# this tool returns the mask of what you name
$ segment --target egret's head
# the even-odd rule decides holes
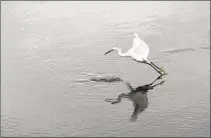
[[[118,50],[118,48],[117,47],[113,47],[111,50],[107,51],[104,55],[105,55],[113,51]]]

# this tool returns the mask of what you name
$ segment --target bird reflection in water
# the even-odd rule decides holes
[[[129,93],[123,93],[119,95],[117,99],[107,99],[104,101],[109,102],[112,104],[115,104],[120,103],[122,98],[126,98],[132,101],[133,103],[134,108],[133,112],[131,116],[131,120],[129,121],[136,121],[138,117],[138,115],[142,112],[147,108],[149,103],[148,101],[147,92],[155,87],[159,85],[161,85],[165,82],[164,80],[158,83],[154,84],[157,80],[162,79],[162,75],[161,75],[158,77],[152,82],[148,84],[141,86],[138,87],[134,89],[129,83],[126,83],[127,86],[130,91]]]

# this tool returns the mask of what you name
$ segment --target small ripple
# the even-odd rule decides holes
[[[210,46],[203,46],[201,47],[199,48],[201,49],[210,49]]]
[[[169,49],[165,49],[160,51],[171,54],[175,54],[179,53],[184,52],[196,51],[196,49],[192,48],[180,48],[182,49],[176,48],[173,48]]]
[[[17,134],[15,132],[17,131],[15,131],[20,125],[16,119],[14,118],[2,115],[2,123],[1,128],[3,135],[7,136],[11,135],[9,136],[13,135]]]
[[[173,63],[173,61],[167,60],[151,60],[152,62],[157,63],[163,63],[161,62],[168,63]]]

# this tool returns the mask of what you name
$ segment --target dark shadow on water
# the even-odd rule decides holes
[[[147,108],[149,103],[148,101],[147,92],[152,89],[159,85],[162,85],[165,81],[166,80],[162,80],[161,82],[154,84],[156,81],[162,79],[162,75],[161,75],[155,79],[155,80],[148,84],[134,88],[128,83],[126,81],[126,84],[128,88],[130,91],[129,93],[123,93],[119,95],[117,99],[107,99],[104,101],[109,102],[112,104],[116,104],[121,102],[122,98],[126,98],[132,101],[133,103],[134,108],[133,112],[131,116],[131,120],[129,121],[136,121],[138,117],[138,115],[142,112]]]
[[[112,77],[95,77],[90,79],[90,81],[101,82],[119,82],[124,81],[120,78],[118,77],[114,77],[110,76]]]
[[[105,83],[119,82],[123,81],[121,78],[113,76],[94,76],[96,77],[92,77],[88,79],[80,79],[75,82],[77,82],[81,83],[94,82],[107,82]]]

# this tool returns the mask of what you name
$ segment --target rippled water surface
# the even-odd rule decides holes
[[[1,76],[1,136],[141,136],[210,136],[210,10],[210,2],[151,2],[145,1],[141,2],[135,1],[129,2],[31,2],[1,2]],[[133,103],[125,98],[121,103],[115,105],[105,102],[105,98],[115,98],[121,93],[130,92],[124,82],[129,82],[134,88],[149,83],[155,79],[158,75],[153,69],[146,65],[137,63],[128,58],[122,58],[113,53],[104,56],[105,52],[115,45],[122,48],[125,53],[132,45],[133,32],[138,33],[142,39],[148,43],[150,50],[149,59],[165,69],[168,75],[164,76],[165,83],[149,91],[148,95],[149,105],[138,117],[137,121],[130,123],[130,117],[133,111]]]

